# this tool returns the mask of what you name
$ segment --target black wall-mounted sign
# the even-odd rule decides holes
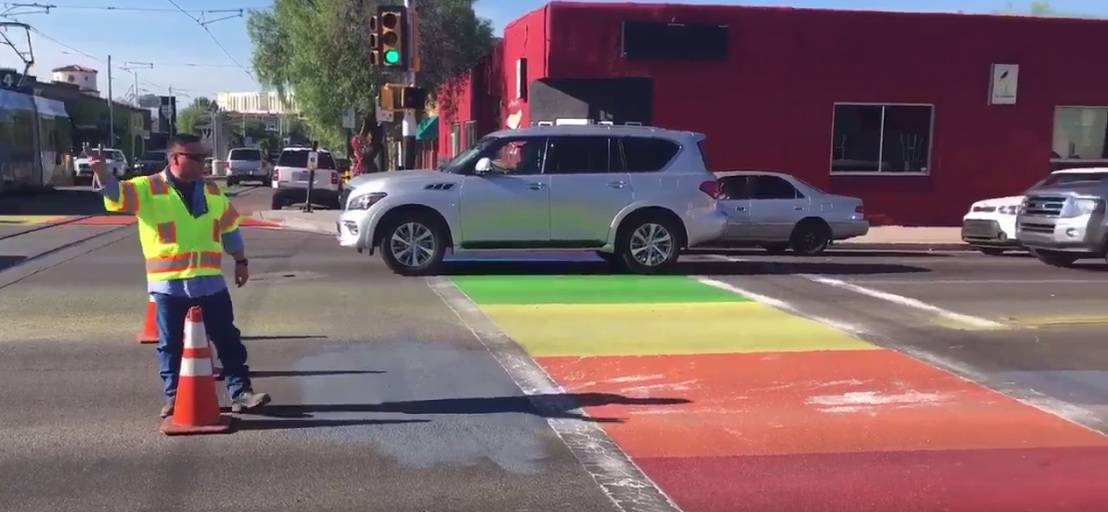
[[[625,58],[632,60],[722,61],[727,59],[729,52],[729,29],[726,25],[693,23],[689,24],[624,21],[622,27],[622,53]]]

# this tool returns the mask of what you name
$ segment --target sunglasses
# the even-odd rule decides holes
[[[183,156],[189,160],[196,163],[202,163],[207,156],[206,154],[202,153],[172,153],[175,155]]]

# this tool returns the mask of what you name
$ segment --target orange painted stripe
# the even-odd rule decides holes
[[[197,349],[191,348],[184,348],[182,354],[182,358],[195,358],[193,359],[212,358],[210,347],[205,347]]]
[[[1108,438],[895,352],[876,351],[617,357],[544,357],[538,360],[558,383],[573,393],[603,393],[608,399],[586,409],[591,416],[624,420],[620,423],[605,423],[605,430],[633,457],[682,457],[892,451],[1084,446],[1108,446]],[[642,403],[642,399],[688,402],[666,405]]]

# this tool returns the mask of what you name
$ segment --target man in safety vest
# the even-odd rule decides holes
[[[161,411],[162,418],[172,415],[183,348],[184,321],[189,307],[201,306],[207,334],[218,352],[234,412],[254,411],[271,400],[265,393],[255,393],[251,386],[246,349],[234,324],[232,303],[223,275],[221,262],[223,251],[235,258],[235,285],[242,287],[249,279],[248,262],[239,228],[240,217],[218,185],[203,179],[206,151],[194,135],[178,135],[170,141],[167,153],[168,167],[160,173],[119,182],[107,170],[100,154],[94,152],[91,167],[100,181],[106,209],[112,212],[129,212],[136,216],[148,283],[148,291],[156,302],[159,342],[157,350],[166,401]]]

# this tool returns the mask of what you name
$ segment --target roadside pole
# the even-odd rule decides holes
[[[415,137],[416,126],[415,113],[413,109],[405,109],[402,124],[402,158],[400,168],[405,169],[413,169],[415,165],[416,142]],[[407,23],[409,29],[404,32],[409,42],[407,48],[415,50],[417,42],[411,28],[415,26],[414,21],[416,17],[415,8],[415,0],[405,0],[404,4],[406,8],[408,18]],[[416,83],[415,71],[411,70],[412,56],[409,55],[409,70],[405,71],[406,77],[405,82],[406,86],[414,87]]]
[[[107,82],[108,88],[108,99],[109,121],[109,128],[108,133],[109,135],[108,148],[115,148],[114,133],[114,112],[112,88],[112,57],[109,53],[107,62],[108,72],[108,78]]]

